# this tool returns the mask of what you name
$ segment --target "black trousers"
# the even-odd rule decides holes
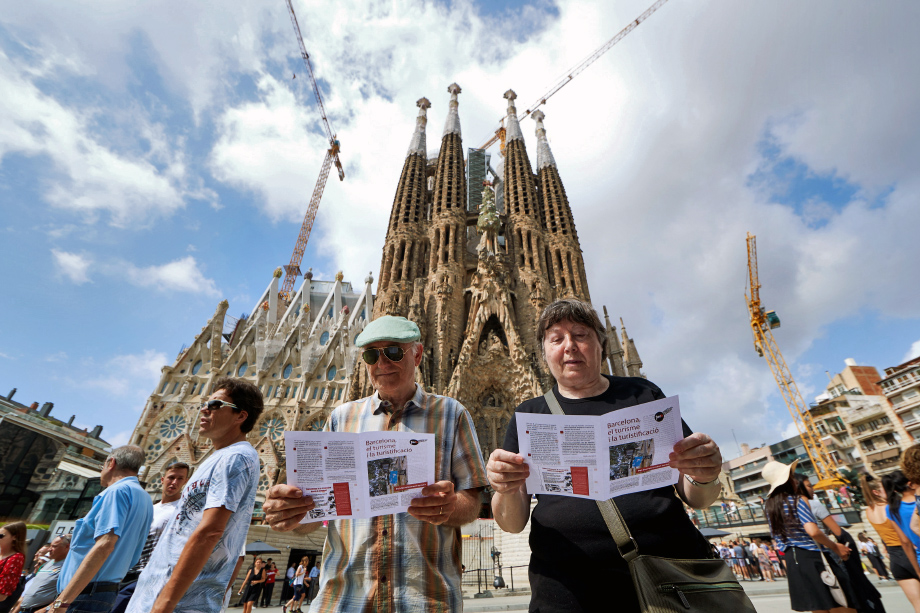
[[[263,585],[261,599],[261,606],[266,607],[270,606],[270,603],[274,586],[274,583],[265,583]]]

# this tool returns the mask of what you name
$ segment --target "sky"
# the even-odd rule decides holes
[[[909,2],[672,0],[547,102],[545,125],[579,232],[593,304],[623,318],[643,360],[645,373],[669,395],[680,394],[683,416],[693,429],[713,435],[727,459],[738,455],[738,443],[771,444],[795,432],[766,362],[753,349],[745,302],[747,231],[757,235],[762,300],[784,323],[773,332],[808,402],[849,359],[883,369],[920,354],[920,303],[917,299],[920,213],[920,62],[920,4]],[[116,445],[126,442],[160,375],[226,298],[233,316],[250,312],[276,267],[288,262],[326,150],[322,127],[284,2],[40,1],[7,5],[0,21],[0,395],[15,387],[20,403],[54,401],[54,415],[83,427],[104,426],[103,438]],[[386,223],[421,96],[429,97],[428,148],[437,149],[453,81],[461,84],[460,117],[466,148],[485,143],[506,111],[502,93],[513,87],[521,110],[647,8],[650,0],[526,2],[293,1],[332,125],[341,143],[346,179],[330,176],[302,267],[327,280],[339,270],[355,285],[378,273]],[[532,162],[536,156],[534,122],[521,123]]]

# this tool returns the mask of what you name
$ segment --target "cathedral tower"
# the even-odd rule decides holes
[[[531,114],[536,124],[537,148],[537,168],[542,204],[544,229],[548,246],[548,260],[549,276],[555,287],[557,298],[575,298],[590,302],[590,297],[585,276],[582,254],[569,203],[553,156],[548,143],[543,122],[545,115],[540,109]]]
[[[465,169],[457,98],[462,89],[454,82],[448,88],[451,97],[435,173],[428,238],[431,246],[429,260],[427,333],[433,361],[430,380],[433,387],[442,389],[447,385],[456,362],[463,326],[465,261],[466,233],[466,188]]]
[[[471,154],[495,180],[495,188],[477,172],[474,183],[467,181],[461,137],[457,84],[451,84],[448,112],[436,162],[426,159],[425,139],[428,99],[419,100],[419,116],[393,202],[383,254],[380,284],[372,318],[385,314],[403,315],[419,324],[425,353],[416,380],[428,391],[457,398],[472,414],[484,456],[500,445],[515,406],[543,392],[553,384],[536,341],[535,323],[546,304],[559,297],[590,299],[582,256],[571,209],[543,128],[543,112],[533,113],[537,131],[537,175],[532,169],[514,104],[515,92],[507,91],[506,143],[503,169],[496,173],[480,150],[471,150]],[[614,374],[639,373],[641,366],[631,340],[621,341],[608,318],[607,333],[610,362],[603,367]],[[374,392],[361,365],[355,369],[349,398],[356,399]]]

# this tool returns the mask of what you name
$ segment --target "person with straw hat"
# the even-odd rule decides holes
[[[766,507],[766,513],[773,539],[780,551],[784,552],[792,610],[820,612],[829,611],[852,611],[836,601],[830,589],[822,580],[821,573],[828,569],[833,572],[847,597],[848,603],[856,601],[843,574],[825,552],[832,551],[846,561],[851,552],[847,545],[833,542],[821,530],[806,498],[796,494],[798,486],[794,472],[798,459],[788,465],[775,461],[767,462],[762,471],[762,476],[770,485]]]

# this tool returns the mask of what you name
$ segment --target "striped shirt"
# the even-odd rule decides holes
[[[462,610],[459,528],[433,525],[416,519],[406,512],[367,519],[330,520],[322,560],[322,569],[319,590],[310,609],[311,613],[325,613],[334,611],[396,613],[419,612],[449,612]],[[399,431],[433,433],[436,439],[435,462],[435,481],[449,480],[454,483],[455,492],[488,486],[488,481],[472,419],[464,407],[454,399],[425,392],[416,384],[416,393],[403,410],[393,412],[389,403],[380,400],[378,394],[339,406],[332,413],[326,425],[327,430],[339,432]]]
[[[783,513],[786,520],[785,524],[786,534],[785,538],[775,533],[771,527],[771,531],[778,550],[785,552],[790,546],[813,551],[820,551],[824,549],[808,535],[803,526],[807,523],[818,523],[807,500],[801,497],[787,496],[783,504]],[[791,518],[790,507],[790,501],[795,501],[798,519],[798,523]]]

